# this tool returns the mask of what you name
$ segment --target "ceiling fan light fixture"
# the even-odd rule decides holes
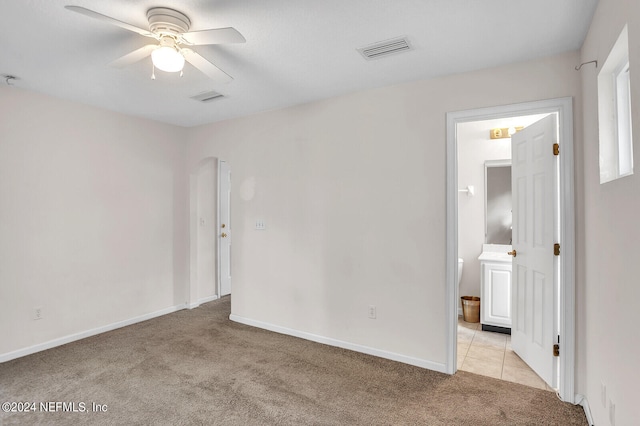
[[[149,23],[149,31],[80,6],[67,5],[66,9],[110,24],[158,41],[158,44],[152,43],[137,49],[111,62],[112,66],[119,68],[138,62],[152,55],[152,79],[155,75],[155,68],[167,72],[177,72],[182,76],[185,62],[189,62],[193,67],[218,83],[227,83],[233,80],[232,77],[205,58],[187,47],[191,46],[230,43],[243,43],[247,40],[235,29],[231,27],[206,29],[190,32],[191,22],[189,18],[181,12],[167,8],[152,8],[147,11],[147,19]]]
[[[152,61],[155,67],[166,72],[177,72],[182,71],[185,61],[184,57],[175,47],[167,46],[162,46],[151,52]]]

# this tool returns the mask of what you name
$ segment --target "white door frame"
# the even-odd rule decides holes
[[[198,206],[198,175],[202,167],[207,164],[217,161],[216,157],[206,157],[199,161],[189,173],[189,279],[187,283],[186,299],[185,302],[187,308],[192,309],[196,308],[201,304],[218,298],[217,294],[211,297],[201,298],[199,292],[198,275],[199,263],[198,242],[198,229],[199,225]]]
[[[216,292],[219,298],[221,294],[221,285],[222,277],[220,268],[221,264],[221,240],[220,236],[221,230],[221,224],[222,224],[220,215],[221,213],[221,202],[222,198],[220,192],[221,194],[221,163],[225,161],[218,158],[217,165],[217,182],[216,219],[216,276],[217,280],[216,287]]]
[[[560,281],[559,322],[560,339],[559,380],[559,395],[562,400],[576,404],[580,398],[574,393],[575,359],[575,216],[573,134],[573,120],[572,97],[553,99],[446,113],[446,285],[447,349],[446,372],[453,375],[457,369],[457,324],[459,299],[457,282],[458,244],[458,190],[457,139],[456,128],[459,123],[544,113],[558,113],[560,140],[560,233],[562,264],[559,276]]]

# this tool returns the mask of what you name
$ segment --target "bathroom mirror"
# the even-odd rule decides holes
[[[511,179],[511,159],[503,160],[491,160],[485,161],[485,244],[499,244],[510,245],[512,237],[512,202]]]

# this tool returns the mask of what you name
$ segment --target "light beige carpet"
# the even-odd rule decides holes
[[[56,424],[65,425],[98,424],[144,425],[151,424],[288,425],[587,425],[582,408],[559,401],[554,393],[464,372],[451,376],[403,364],[245,326],[229,321],[230,301],[228,297],[191,310],[186,310],[8,362],[0,364],[0,401],[37,402],[38,413],[0,413],[0,424]],[[40,412],[39,402],[67,402],[80,411],[84,402],[85,412]],[[93,403],[107,406],[107,412],[92,412]]]

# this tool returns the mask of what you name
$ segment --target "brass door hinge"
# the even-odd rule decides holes
[[[554,344],[553,349],[553,356],[555,357],[559,357],[560,352],[560,348],[559,344]]]
[[[558,143],[554,143],[553,146],[553,154],[556,156],[560,155],[559,154],[559,145]]]
[[[554,254],[555,256],[559,256],[560,254],[560,244],[556,243],[554,245]]]

